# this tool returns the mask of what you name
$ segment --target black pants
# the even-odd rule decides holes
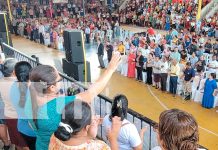
[[[40,44],[44,44],[44,38],[41,32],[40,34]]]
[[[17,30],[17,26],[13,26],[13,30],[16,36],[17,34],[18,36]]]
[[[152,67],[147,67],[147,84],[152,85]]]
[[[90,43],[90,34],[86,34],[86,42],[89,43]]]
[[[137,79],[142,81],[143,80],[142,75],[143,67],[136,67],[137,71]]]
[[[178,76],[170,76],[170,93],[175,94],[176,94],[177,90]]]
[[[36,137],[31,137],[19,132],[25,141],[28,146],[30,150],[35,150],[36,148],[35,147],[36,141]]]
[[[103,55],[98,55],[98,57],[99,63],[101,68],[105,68],[104,62],[103,59]]]
[[[162,73],[160,74],[161,80],[161,91],[166,91],[166,86],[167,78],[168,74],[166,73]]]

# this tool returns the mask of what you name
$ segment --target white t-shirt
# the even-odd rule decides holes
[[[138,132],[134,124],[130,123],[128,120],[124,119],[122,123],[123,125],[120,130],[118,138],[119,149],[122,150],[131,150],[135,147],[139,146],[142,142]],[[112,124],[112,123],[109,118],[109,115],[108,115],[104,117],[103,124],[103,136],[106,135],[108,127],[109,128],[111,128]],[[103,137],[104,140],[108,138],[104,137]]]
[[[209,71],[212,72],[216,72],[218,70],[213,68],[217,68],[218,67],[218,63],[215,59],[214,61],[209,62]]]

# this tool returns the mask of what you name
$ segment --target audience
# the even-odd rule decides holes
[[[89,105],[92,101],[103,89],[116,69],[120,58],[120,54],[127,58],[128,68],[127,76],[130,78],[135,78],[135,72],[137,72],[136,80],[145,81],[148,85],[152,85],[164,92],[169,91],[175,97],[178,92],[182,90],[187,101],[194,97],[193,89],[197,90],[201,80],[209,75],[204,87],[204,92],[202,100],[202,106],[206,108],[213,108],[215,100],[217,86],[216,79],[216,74],[218,70],[218,61],[217,42],[213,37],[217,38],[217,26],[216,22],[217,18],[217,14],[207,19],[203,19],[200,26],[195,24],[196,12],[196,3],[194,2],[177,4],[159,1],[152,1],[134,0],[127,4],[126,8],[118,14],[113,14],[103,6],[97,2],[91,2],[87,8],[88,12],[84,17],[84,11],[79,4],[58,5],[54,4],[52,8],[36,4],[35,6],[16,3],[12,4],[13,19],[12,22],[13,34],[21,36],[41,44],[60,50],[64,50],[63,30],[68,29],[76,29],[83,30],[86,38],[86,43],[97,44],[98,56],[101,69],[107,68],[102,77],[85,92],[68,90],[66,97],[61,88],[60,82],[62,79],[55,68],[45,65],[37,66],[31,70],[31,65],[26,62],[17,62],[13,59],[6,60],[3,64],[0,59],[0,69],[4,76],[1,80],[2,82],[10,81],[11,85],[0,85],[1,99],[0,137],[4,144],[4,149],[9,149],[10,145],[15,144],[17,149],[35,149],[39,150],[56,149],[93,149],[97,144],[99,149],[142,149],[142,142],[145,129],[139,134],[135,126],[127,120],[128,99],[122,95],[115,97],[110,115],[105,116],[103,124],[105,134],[110,129],[107,136],[110,146],[101,141],[95,139],[100,122],[98,118],[92,116],[91,109]],[[191,115],[179,110],[174,109],[163,112],[160,116],[158,130],[158,140],[160,145],[159,149],[167,150],[176,149],[185,149],[196,150],[198,146],[198,127],[196,121]],[[132,34],[122,31],[119,24],[125,24],[150,27],[147,32]],[[82,104],[82,117],[78,119],[74,118],[77,114],[78,104]],[[169,31],[165,34],[161,34],[153,29],[160,29]],[[107,57],[108,67],[106,64],[103,56],[105,51],[107,52]],[[7,128],[10,136],[11,144],[10,142],[7,135]],[[195,78],[199,76],[199,80],[195,83]],[[121,67],[127,66],[121,63]],[[22,119],[26,117],[32,119]],[[115,52],[114,56],[111,55]],[[196,84],[195,88],[192,87]]]

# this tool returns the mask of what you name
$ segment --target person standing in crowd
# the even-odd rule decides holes
[[[16,36],[18,35],[17,28],[17,19],[15,18],[13,18],[12,23],[13,27],[13,31]]]
[[[197,150],[199,146],[199,132],[198,125],[196,120],[192,115],[181,110],[175,109],[170,109],[172,110],[167,110],[161,113],[160,117],[159,118],[159,123],[157,126],[157,131],[158,137],[157,135],[158,142],[160,146],[154,148],[151,150],[170,150],[174,149],[187,150]]]
[[[48,150],[59,150],[57,149],[65,150],[86,149],[106,150],[110,150],[112,148],[116,150],[118,147],[117,138],[120,130],[121,124],[120,118],[117,117],[111,118],[113,120],[113,124],[111,130],[109,134],[109,139],[111,147],[111,148],[104,142],[96,139],[98,129],[98,125],[99,121],[97,119],[93,118],[91,108],[89,104],[85,102],[78,100],[77,100],[66,105],[62,113],[61,121],[57,129],[52,136],[50,142]],[[81,118],[77,120],[77,117],[79,112],[74,110],[79,110],[81,114]],[[81,110],[77,109],[81,107]],[[119,124],[114,124],[117,123]]]
[[[103,59],[104,53],[104,45],[103,44],[100,40],[99,38],[97,41],[98,46],[97,47],[98,53],[97,51],[99,63],[100,64],[99,68],[104,69],[105,67]]]
[[[112,105],[110,114],[105,116],[103,120],[102,127],[103,125],[103,133],[106,133],[103,135],[106,135],[108,128],[110,129],[113,125],[112,118],[116,116],[120,117],[122,122],[122,124],[117,140],[118,138],[118,142],[119,148],[121,150],[128,150],[133,149],[138,150],[142,150],[143,146],[143,139],[146,128],[144,128],[140,131],[140,135],[138,132],[136,126],[127,120],[128,102],[128,100],[126,96],[122,95],[116,95],[114,99]],[[103,139],[107,139],[107,137],[103,137]]]
[[[153,72],[154,78],[155,88],[158,89],[159,89],[160,85],[160,76],[161,62],[159,57],[157,56],[156,55],[155,60],[153,66]]]
[[[204,46],[205,48],[205,53],[211,54],[211,52],[213,47],[211,41],[211,39],[208,39]]]
[[[195,52],[193,52],[191,57],[190,58],[191,67],[194,68],[195,68],[196,64],[198,61],[198,57],[197,57]]]
[[[172,62],[170,69],[170,93],[173,94],[173,97],[176,97],[177,89],[178,79],[180,72],[180,68],[178,63],[176,59],[173,59]]]
[[[216,73],[218,69],[218,62],[216,58],[216,55],[213,55],[212,57],[212,61],[209,62],[208,66],[208,70],[212,73]]]
[[[205,71],[206,62],[203,55],[198,59],[200,60],[196,63],[196,67],[195,67],[197,71],[197,72],[201,72]]]
[[[128,75],[126,75],[130,78],[135,78],[135,72],[136,64],[135,59],[136,61],[136,55],[133,50],[130,50],[130,52],[128,56]]]
[[[45,28],[43,24],[42,25],[42,21],[41,23],[40,21],[39,29],[38,33],[39,31],[40,40],[40,44],[44,44],[45,43],[44,40],[45,32]]]
[[[181,58],[181,54],[178,52],[178,48],[176,47],[175,46],[174,50],[170,55],[170,59],[173,60],[174,59],[178,62],[180,62]]]
[[[164,92],[166,91],[166,86],[168,74],[169,69],[169,65],[167,61],[166,57],[163,57],[161,62],[160,73],[161,88],[161,91]]]
[[[153,53],[150,53],[148,56],[147,63],[146,63],[147,77],[147,83],[148,85],[152,85],[153,80],[152,79],[152,74],[153,70],[152,65],[153,67],[154,58]]]
[[[144,57],[142,55],[141,51],[138,51],[138,52],[136,59],[136,63],[137,75],[137,79],[140,83],[143,79],[142,74],[144,63]]]
[[[106,45],[106,49],[107,53],[108,63],[110,63],[112,57],[113,49],[114,51],[113,47],[113,45],[109,43],[111,42],[107,42]]]
[[[119,51],[121,55],[125,55],[125,47],[122,41],[121,41],[118,46],[118,53]]]
[[[161,48],[157,45],[159,44],[155,44],[155,48],[154,46],[155,50],[155,53],[154,51],[155,57],[159,57],[160,59],[161,55]]]
[[[14,144],[18,150],[24,149],[28,149],[28,146],[23,138],[19,132],[17,126],[18,121],[17,117],[17,113],[12,103],[11,104],[11,99],[9,91],[10,91],[12,85],[16,80],[16,78],[14,74],[14,68],[17,62],[17,60],[12,58],[7,58],[9,59],[6,59],[3,65],[3,72],[4,78],[0,79],[1,84],[0,85],[0,93],[3,103],[4,101],[5,107],[4,111],[5,119],[5,123],[7,127],[9,136],[10,138],[11,144]]]
[[[17,78],[17,81],[14,82],[11,87],[10,92],[10,99],[13,105],[16,110],[18,117],[17,127],[19,132],[25,141],[28,146],[30,150],[35,150],[36,137],[35,133],[31,127],[30,126],[26,115],[25,114],[24,109],[27,97],[29,96],[28,90],[29,84],[29,74],[32,68],[30,64],[28,62],[22,61],[20,62],[18,62],[15,66],[15,74]]]
[[[182,77],[181,78],[185,77],[184,78],[183,87],[183,92],[184,98],[185,100],[189,100],[191,99],[192,89],[192,83],[194,79],[195,75],[195,72],[194,67],[193,69],[190,62],[187,62],[186,65],[186,69],[185,69]]]
[[[204,90],[203,98],[202,102],[202,106],[205,108],[210,109],[214,107],[214,92],[217,88],[216,78],[216,74],[215,73],[211,73],[205,83]]]
[[[87,25],[85,29],[86,41],[87,44],[91,43],[90,42],[90,37],[91,31],[88,25]]]

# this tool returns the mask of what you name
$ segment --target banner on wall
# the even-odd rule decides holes
[[[53,0],[53,3],[68,3],[68,0]]]

